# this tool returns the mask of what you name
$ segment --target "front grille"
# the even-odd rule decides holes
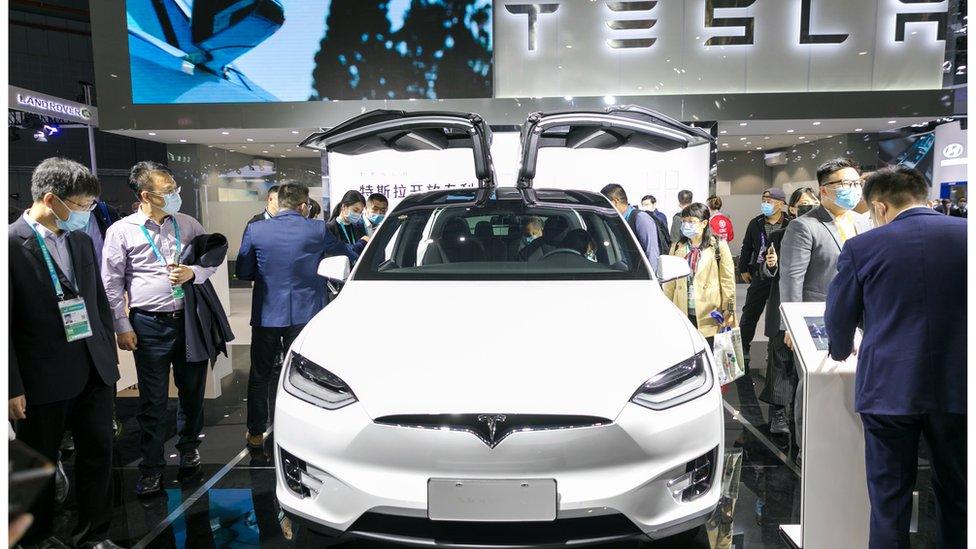
[[[361,516],[347,531],[347,536],[419,545],[433,545],[451,547],[562,546],[597,542],[606,543],[639,537],[643,534],[629,519],[619,514],[591,517],[560,519],[549,522],[493,522],[489,523],[432,521],[426,518],[397,516],[368,512]]]
[[[377,418],[374,423],[402,427],[441,430],[450,430],[468,432],[476,436],[492,449],[509,435],[519,432],[555,430],[603,426],[611,424],[613,420],[594,416],[568,415],[483,413],[481,414],[433,414],[393,415]]]

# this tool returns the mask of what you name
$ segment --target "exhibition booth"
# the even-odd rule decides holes
[[[864,464],[864,432],[853,404],[857,356],[839,364],[828,357],[823,327],[824,303],[783,303],[781,312],[800,378],[804,421],[784,434],[771,431],[773,408],[763,397],[769,342],[761,315],[752,348],[738,355],[745,376],[726,380],[711,345],[663,295],[661,287],[692,275],[687,262],[656,258],[628,264],[633,231],[598,193],[618,183],[634,206],[653,196],[670,229],[684,190],[698,203],[715,196],[736,230],[728,243],[735,269],[737,318],[747,297],[748,281],[737,271],[748,224],[759,215],[764,192],[818,188],[817,169],[826,159],[849,158],[866,173],[894,164],[919,170],[931,183],[930,199],[956,206],[968,196],[966,17],[957,2],[799,0],[788,2],[594,2],[259,0],[252,2],[129,0],[123,3],[86,2],[97,97],[78,102],[10,84],[10,103],[11,125],[25,136],[11,141],[10,219],[30,206],[30,168],[46,156],[67,156],[88,165],[102,183],[104,202],[124,216],[135,211],[124,162],[152,159],[167,164],[181,192],[182,212],[198,220],[206,233],[226,237],[226,258],[209,279],[234,337],[207,371],[201,452],[203,476],[195,485],[171,479],[183,460],[173,426],[167,427],[161,497],[152,501],[133,495],[140,473],[140,394],[134,352],[119,350],[115,445],[112,537],[134,547],[282,547],[377,542],[409,546],[488,547],[591,545],[611,549],[639,539],[653,547],[859,547],[867,545],[869,514]],[[323,262],[318,270],[335,288],[353,279],[280,356],[279,410],[262,447],[246,447],[255,286],[235,273],[249,219],[265,212],[272,189],[284,184],[304,185],[328,222],[348,191],[385,196],[390,209],[357,263]],[[589,264],[555,276],[477,260],[470,271],[451,271],[450,251],[433,241],[454,220],[466,221],[460,238],[503,249],[528,247],[516,233],[529,217],[596,234]],[[923,456],[914,500],[913,543],[936,539],[927,456]],[[184,421],[171,373],[166,422]],[[654,376],[629,370],[642,360]],[[52,135],[48,127],[83,130]]]

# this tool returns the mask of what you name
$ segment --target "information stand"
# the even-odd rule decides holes
[[[815,303],[782,303],[781,308],[787,331],[791,337],[803,385],[801,511],[801,525],[784,525],[779,528],[783,538],[795,547],[810,549],[852,547],[867,547],[869,532],[869,507],[865,471],[865,455],[862,423],[854,408],[854,393],[856,357],[852,356],[844,362],[837,362],[828,357],[826,333],[823,328],[825,302]]]

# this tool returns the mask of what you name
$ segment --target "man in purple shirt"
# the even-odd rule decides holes
[[[200,470],[199,437],[203,427],[203,403],[207,370],[207,362],[187,362],[186,354],[183,283],[203,284],[217,269],[179,264],[180,253],[197,236],[205,232],[197,220],[179,212],[181,203],[180,190],[167,166],[148,161],[136,164],[130,171],[129,184],[139,200],[139,210],[111,225],[106,234],[102,263],[102,278],[113,316],[118,345],[121,350],[134,352],[139,388],[139,410],[137,418],[140,426],[141,476],[136,488],[137,495],[149,495],[160,491],[162,473],[165,463],[163,451],[170,365],[178,392],[180,406],[177,424],[180,459],[179,479],[193,478]]]

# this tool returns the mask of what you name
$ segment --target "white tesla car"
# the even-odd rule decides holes
[[[723,418],[717,373],[704,339],[662,293],[658,281],[689,275],[685,261],[665,256],[655,276],[625,222],[600,194],[532,188],[539,147],[637,147],[665,151],[710,139],[707,133],[634,106],[597,111],[531,115],[522,129],[522,158],[517,188],[495,188],[489,149],[490,131],[479,115],[373,111],[309,138],[302,144],[340,154],[357,154],[388,148],[400,151],[471,148],[480,188],[410,195],[385,219],[350,276],[346,258],[326,258],[319,273],[347,280],[340,296],[310,322],[288,352],[279,387],[274,423],[278,502],[295,522],[340,540],[363,538],[415,545],[469,547],[545,546],[667,537],[701,527],[719,500],[723,450]],[[529,224],[542,224],[543,235],[530,243],[521,230]]]

